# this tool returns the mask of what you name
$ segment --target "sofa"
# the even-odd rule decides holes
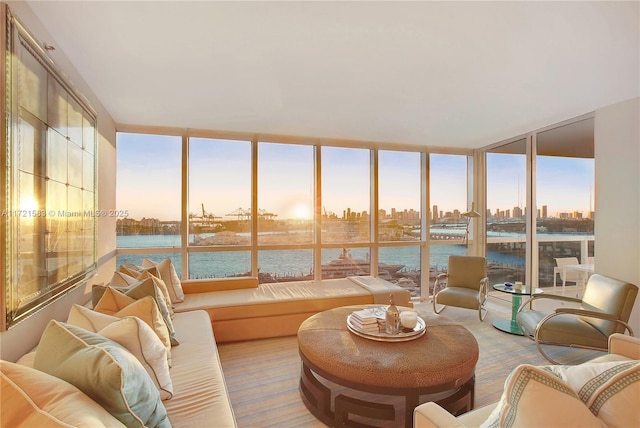
[[[164,426],[183,427],[210,426],[214,420],[216,427],[236,427],[236,423],[225,383],[215,340],[208,315],[205,311],[199,310],[175,314],[173,321],[175,329],[179,332],[180,344],[171,348],[171,362],[170,375],[172,386],[171,399],[161,400],[167,415],[165,423],[147,424],[151,426]],[[0,362],[2,387],[2,409],[0,420],[2,427],[28,426],[71,426],[92,428],[104,426],[108,427],[133,426],[115,418],[88,396],[92,393],[73,388],[72,384],[47,375],[33,368],[36,350],[21,358],[17,364],[5,361]],[[146,389],[154,387],[146,384]],[[157,396],[153,402],[158,403]]]
[[[367,276],[317,281],[312,280],[276,283],[258,284],[258,278],[229,278],[224,281],[183,281],[184,301],[174,304],[174,309],[177,313],[195,310],[205,310],[209,315],[218,343],[264,338],[296,335],[300,324],[310,316],[322,311],[342,306],[370,304],[388,304],[392,294],[396,305],[412,307],[410,292],[385,280]]]
[[[231,278],[221,281],[180,281],[169,258],[160,262],[146,260],[143,266],[120,266],[108,284],[93,284],[91,303],[84,306],[74,304],[65,322],[50,320],[36,348],[15,362],[0,361],[1,398],[0,427],[45,426],[110,427],[131,426],[164,428],[204,426],[235,427],[236,423],[217,350],[218,333],[227,341],[296,334],[300,323],[310,315],[323,310],[347,304],[387,303],[391,294],[398,304],[410,306],[410,293],[385,281],[370,277],[323,281],[305,281],[294,283],[258,284],[256,278]]]
[[[640,426],[640,412],[637,407],[640,402],[640,338],[615,333],[609,337],[608,353],[581,364],[573,366],[554,365],[550,366],[535,366],[523,364],[515,368],[506,379],[504,393],[499,401],[454,417],[435,402],[428,402],[414,408],[414,428],[450,427],[512,427],[517,426],[574,427],[636,427]]]

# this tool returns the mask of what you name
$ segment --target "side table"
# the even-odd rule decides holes
[[[524,335],[517,325],[516,318],[517,312],[522,302],[522,296],[527,296],[544,293],[539,287],[533,290],[528,287],[523,285],[523,286],[520,290],[516,290],[514,286],[508,287],[503,283],[499,284],[494,284],[492,289],[502,292],[512,294],[512,314],[510,320],[498,320],[494,321],[493,326],[502,331],[512,334],[519,335]]]

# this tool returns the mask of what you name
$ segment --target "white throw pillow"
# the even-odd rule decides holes
[[[637,408],[640,401],[640,363],[636,360],[628,361],[614,361],[590,363],[585,363],[573,366],[546,366],[545,368],[559,376],[575,390],[580,398],[592,412],[609,427],[640,427],[640,413]]]
[[[578,397],[572,388],[559,378],[543,368],[524,364],[515,368],[507,378],[503,394],[498,404],[481,427],[565,427],[602,427],[601,421],[593,415],[587,407]]]
[[[153,297],[147,296],[137,300],[125,295],[120,292],[108,286],[102,297],[94,309],[99,312],[121,318],[128,316],[137,316],[150,326],[160,339],[165,347],[167,348],[169,364],[171,367],[171,343],[169,331],[156,302]]]
[[[121,318],[100,313],[76,304],[71,309],[67,324],[74,325],[99,334],[123,346],[139,360],[160,392],[162,400],[170,399],[173,394],[173,387],[169,369],[167,350],[155,332],[142,320],[133,316]]]
[[[179,278],[170,258],[167,258],[160,262],[156,262],[148,259],[143,259],[142,266],[145,268],[156,267],[160,277],[164,281],[167,286],[171,299],[173,303],[184,301],[184,292]]]

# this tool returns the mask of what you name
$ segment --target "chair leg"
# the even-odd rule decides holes
[[[440,308],[437,307],[437,301],[436,303],[437,297],[438,296],[434,294],[433,298],[432,299],[434,313],[439,314],[446,308],[446,305],[440,305]]]
[[[482,322],[486,316],[487,312],[487,310],[483,303],[479,307],[478,311],[479,313],[479,320]]]

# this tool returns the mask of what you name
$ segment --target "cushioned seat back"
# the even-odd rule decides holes
[[[448,263],[448,270],[447,287],[458,287],[474,289],[479,289],[481,279],[486,276],[486,260],[484,257],[472,256],[449,256]]]
[[[589,278],[582,301],[583,308],[617,316],[624,322],[628,322],[638,291],[638,287],[633,284],[611,278],[602,275],[594,274]],[[619,324],[614,322],[583,317],[584,320],[600,330],[604,335],[608,336],[616,332],[620,333],[624,333],[624,327]]]

